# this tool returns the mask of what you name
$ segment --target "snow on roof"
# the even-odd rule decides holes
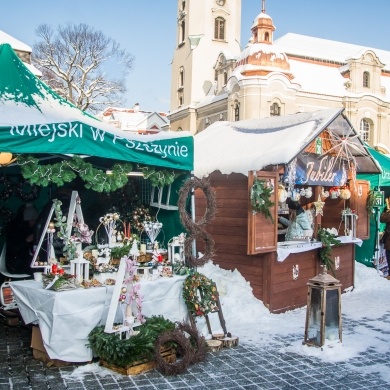
[[[390,51],[387,51],[379,49],[341,42],[297,34],[289,33],[274,41],[274,45],[276,45],[289,56],[292,54],[298,55],[303,57],[323,59],[341,63],[345,63],[347,59],[354,58],[368,50],[374,51],[379,58],[381,62],[385,64],[384,70],[390,70]]]
[[[198,134],[194,138],[194,172],[197,177],[202,177],[219,170],[222,174],[241,173],[247,175],[249,170],[258,170],[270,165],[284,164],[289,162],[302,150],[333,120],[341,113],[343,109],[328,109],[320,111],[259,119],[246,120],[235,122],[216,122]]]
[[[270,19],[272,22],[272,18],[270,16],[263,12],[261,12],[255,19],[251,27],[252,28],[257,26],[258,24],[258,20],[262,18],[265,19]]]
[[[347,79],[342,76],[339,69],[335,67],[324,66],[316,64],[293,60],[290,60],[290,71],[294,76],[293,81],[301,86],[300,91],[336,96],[344,96],[348,94],[344,85]]]
[[[10,44],[13,49],[21,51],[30,52],[30,54],[32,50],[30,46],[27,45],[15,38],[4,32],[5,31],[0,30],[0,44],[6,43]]]

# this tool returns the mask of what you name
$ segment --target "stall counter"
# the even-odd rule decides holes
[[[70,362],[88,362],[93,358],[92,350],[87,346],[89,333],[97,326],[105,324],[114,286],[105,286],[86,289],[78,289],[58,292],[44,289],[42,283],[31,280],[10,282],[11,287],[20,312],[26,324],[38,324],[42,335],[43,344],[50,358]],[[186,276],[176,276],[169,278],[161,278],[156,281],[141,281],[140,293],[143,298],[142,310],[143,316],[161,315],[172,321],[183,321],[187,315],[187,309],[182,296],[182,287]]]
[[[279,242],[277,249],[277,258],[279,262],[283,262],[291,253],[299,253],[321,248],[322,243],[317,241],[286,241],[284,242]],[[352,243],[356,244],[360,247],[362,244],[362,240],[358,238],[352,238],[348,236],[340,236],[335,238],[340,241],[341,244]]]

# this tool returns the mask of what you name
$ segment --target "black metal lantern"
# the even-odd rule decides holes
[[[321,347],[327,343],[342,342],[341,306],[341,283],[330,275],[326,271],[309,280],[308,287],[308,295],[306,319],[304,343],[311,346]]]

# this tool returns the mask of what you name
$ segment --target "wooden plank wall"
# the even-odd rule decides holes
[[[262,300],[263,296],[263,258],[259,255],[247,256],[248,209],[248,178],[241,174],[222,175],[220,172],[214,172],[210,177],[211,184],[216,194],[217,206],[216,216],[213,221],[206,226],[206,230],[211,234],[215,242],[215,251],[216,255],[213,261],[223,269],[232,270],[237,269],[250,284],[253,290],[254,296]],[[204,215],[206,208],[206,200],[203,191],[199,190],[195,191],[195,213],[197,221]],[[201,240],[197,240],[197,250],[200,251],[205,247]]]

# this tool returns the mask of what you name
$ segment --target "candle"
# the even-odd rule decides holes
[[[141,244],[140,247],[140,252],[145,253],[146,253],[146,244]]]
[[[97,259],[98,257],[98,250],[97,249],[93,249],[92,252],[92,256]]]

